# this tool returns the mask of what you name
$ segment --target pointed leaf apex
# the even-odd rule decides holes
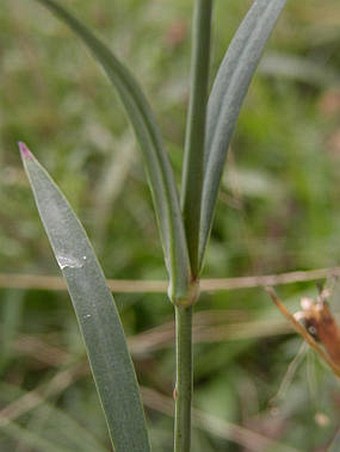
[[[28,148],[24,142],[19,141],[18,144],[19,149],[21,154],[21,157],[24,159],[32,159],[33,157],[32,153],[31,152]]]

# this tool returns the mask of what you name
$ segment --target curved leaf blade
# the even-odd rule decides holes
[[[19,143],[23,163],[31,185],[38,210],[56,258],[65,278],[85,344],[93,375],[106,418],[112,440],[116,451],[150,451],[143,410],[136,377],[117,309],[112,296],[106,284],[105,278],[85,231],[65,198],[48,174],[23,143]]]
[[[116,89],[134,130],[144,157],[148,181],[154,203],[166,264],[170,278],[169,289],[169,296],[172,301],[179,300],[186,297],[190,278],[189,274],[190,270],[189,260],[183,222],[174,175],[166,152],[160,132],[149,104],[138,84],[127,68],[118,60],[108,47],[101,42],[84,24],[58,3],[53,0],[35,0],[45,6],[63,21],[81,39],[104,70],[112,84]]]
[[[205,148],[204,181],[203,185],[199,253],[201,267],[210,232],[226,155],[243,101],[265,45],[279,16],[287,0],[255,0],[253,4],[238,29],[226,53],[218,71],[208,102]]]

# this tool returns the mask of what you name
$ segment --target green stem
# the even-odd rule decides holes
[[[196,0],[193,19],[193,29],[192,33],[193,45],[191,67],[191,79],[190,98],[187,121],[184,161],[183,167],[181,200],[190,261],[193,278],[196,278],[199,270],[198,257],[200,220],[201,210],[201,197],[203,181],[203,169],[206,111],[208,85],[211,25],[212,0]]]
[[[192,321],[193,307],[191,306],[185,308],[180,306],[175,306],[176,343],[176,384],[174,396],[175,398],[175,423],[174,446],[175,452],[188,452],[190,449],[191,435],[191,404],[193,384],[192,359]]]
[[[191,405],[193,386],[192,331],[193,304],[198,296],[198,281],[199,261],[198,256],[201,207],[201,198],[203,178],[204,145],[209,66],[212,0],[196,0],[193,19],[193,46],[191,66],[191,86],[186,135],[182,182],[181,201],[191,269],[193,293],[189,295],[188,304],[181,300],[181,305],[175,305],[176,330],[176,376],[175,399],[175,421],[174,448],[175,452],[189,452],[191,439]]]

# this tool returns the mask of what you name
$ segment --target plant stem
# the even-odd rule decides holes
[[[198,256],[199,248],[199,236],[201,204],[201,198],[203,179],[204,144],[209,63],[211,24],[212,0],[196,0],[193,18],[193,46],[191,66],[191,83],[190,98],[187,123],[182,183],[181,201],[190,263],[193,288],[192,299],[188,300],[188,307],[182,300],[181,305],[175,305],[176,349],[175,417],[174,448],[175,452],[190,452],[191,432],[191,403],[193,387],[192,328],[193,304],[197,297],[199,262]]]
[[[176,383],[174,396],[175,400],[175,421],[174,448],[175,452],[187,452],[190,450],[191,434],[191,404],[193,385],[192,358],[192,319],[193,309],[192,305],[188,307],[175,306],[176,343]]]
[[[191,79],[190,98],[187,121],[184,161],[183,167],[181,200],[191,268],[193,278],[196,278],[199,270],[198,265],[198,247],[201,208],[201,197],[203,181],[203,169],[206,111],[208,83],[211,27],[212,0],[196,0],[194,11],[192,36],[193,44],[191,67]]]

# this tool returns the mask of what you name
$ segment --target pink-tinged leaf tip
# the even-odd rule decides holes
[[[27,159],[32,159],[33,157],[32,153],[31,152],[28,148],[25,143],[21,142],[18,142],[18,145],[22,158]]]

